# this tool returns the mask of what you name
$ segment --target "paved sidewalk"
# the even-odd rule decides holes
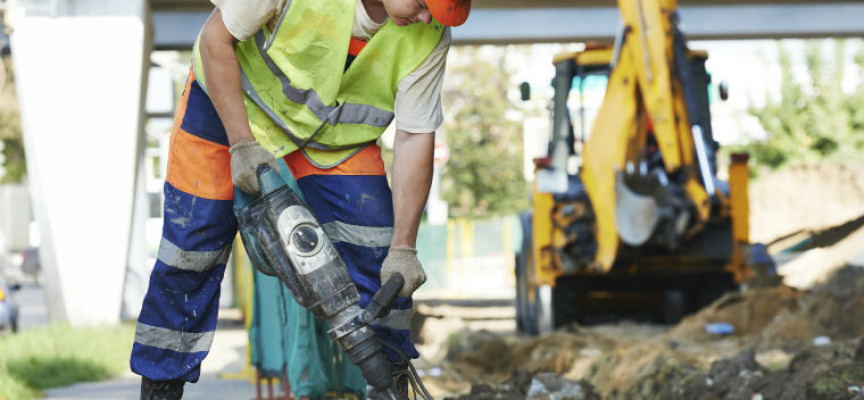
[[[249,380],[231,379],[224,379],[219,376],[224,373],[235,374],[240,372],[244,369],[248,336],[242,325],[235,321],[230,320],[225,323],[221,321],[214,337],[214,342],[210,353],[203,363],[201,378],[196,384],[186,384],[183,400],[249,400],[256,398],[256,388]],[[45,390],[46,398],[56,400],[139,400],[140,377],[128,371],[121,377],[108,381],[78,384],[67,387]],[[279,394],[274,387],[274,395]],[[266,386],[263,394],[266,399]]]

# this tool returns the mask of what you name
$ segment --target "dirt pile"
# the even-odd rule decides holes
[[[673,396],[657,398],[710,400],[733,399],[775,399],[794,400],[817,399],[849,399],[864,400],[862,389],[864,382],[864,342],[847,341],[829,346],[807,348],[794,357],[787,368],[772,370],[757,363],[754,350],[747,350],[736,356],[714,362],[708,374],[696,374],[688,377],[687,381],[681,384],[682,389]]]
[[[743,336],[758,334],[770,324],[778,314],[784,311],[792,312],[799,308],[799,302],[804,296],[804,292],[782,285],[776,287],[751,289],[743,293],[728,293],[701,311],[682,320],[669,334],[670,339],[696,341],[701,342],[710,339],[710,335],[706,333],[705,326],[710,323],[728,323],[734,327],[736,335]]]
[[[798,254],[798,256],[782,265],[779,271],[785,284],[803,289],[810,289],[823,283],[838,269],[854,259],[864,251],[864,215],[843,224],[820,231],[795,245],[793,251],[786,252],[785,256]]]
[[[682,392],[684,386],[689,379],[699,373],[699,369],[688,358],[661,341],[653,341],[629,346],[623,343],[605,352],[603,356],[594,362],[584,379],[596,387],[605,399],[628,399],[641,400],[671,398]]]
[[[604,399],[689,399],[704,400],[737,399],[864,399],[864,268],[846,265],[864,250],[864,163],[842,165],[825,163],[791,168],[764,177],[751,183],[751,241],[767,243],[775,241],[774,249],[794,245],[798,257],[778,269],[786,283],[779,286],[755,288],[725,296],[673,327],[622,322],[597,326],[572,326],[539,338],[499,332],[479,332],[468,328],[448,337],[446,351],[439,352],[440,374],[423,378],[434,390],[435,398],[448,397],[460,400],[513,399],[571,399],[554,390],[577,387],[586,395],[596,395]],[[709,334],[705,326],[713,323],[729,323],[735,330],[729,335]],[[543,376],[562,380],[558,384],[533,393],[529,388]],[[789,235],[786,244],[774,240]]]
[[[674,328],[653,327],[626,322],[594,327],[573,326],[539,338],[464,331],[447,359],[452,380],[458,375],[475,384],[470,394],[461,396],[459,400],[506,399],[528,392],[516,390],[514,376],[550,373],[573,382],[588,385],[605,399],[748,399],[756,395],[766,399],[851,398],[864,382],[864,343],[858,340],[864,336],[864,267],[847,267],[839,270],[826,284],[807,292],[784,286],[754,289],[727,295],[700,312],[687,318]],[[706,333],[706,324],[724,322],[734,326],[734,333],[724,336]]]
[[[509,334],[501,334],[485,331],[464,330],[450,336],[450,346],[445,363],[448,367],[442,376],[450,381],[449,387],[453,387],[456,379],[472,382],[503,382],[511,378],[515,370],[531,376],[542,373],[552,373],[558,375],[563,375],[572,369],[579,359],[584,355],[582,351],[592,339],[566,331],[558,331],[546,336],[532,337]]]
[[[838,270],[826,284],[818,287],[800,299],[798,310],[781,310],[759,335],[758,344],[762,347],[795,347],[811,341],[818,336],[826,336],[833,339],[850,339],[864,336],[864,269],[850,266]]]
[[[591,385],[583,381],[576,382],[550,373],[542,373],[534,375],[528,373],[517,371],[506,381],[500,384],[476,384],[472,386],[470,393],[456,397],[446,398],[446,400],[583,400],[601,400],[600,395],[596,393]]]
[[[803,230],[815,230],[837,225],[864,215],[864,163],[849,163],[843,164],[824,162],[816,164],[801,165],[766,174],[750,182],[750,241],[768,243],[784,235]]]

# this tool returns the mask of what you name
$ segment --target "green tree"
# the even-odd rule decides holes
[[[10,57],[4,56],[1,60],[5,73],[4,82],[0,84],[0,123],[0,144],[3,162],[0,163],[4,172],[0,178],[0,183],[22,183],[26,178],[26,166],[20,115],[15,89],[14,75]]]
[[[450,149],[450,158],[445,167],[442,179],[442,198],[449,203],[450,216],[478,218],[512,214],[528,206],[529,189],[522,172],[523,145],[521,121],[507,118],[508,113],[517,109],[516,105],[508,99],[507,92],[515,87],[511,82],[511,75],[506,69],[505,58],[509,51],[518,51],[518,46],[452,47],[448,62],[447,78],[442,93],[445,113],[445,120],[441,130]]]
[[[764,108],[753,108],[749,112],[758,118],[767,133],[766,140],[747,147],[756,159],[756,163],[776,168],[788,163],[819,160],[830,158],[847,158],[860,154],[864,146],[864,111],[861,106],[864,96],[864,85],[860,85],[851,93],[844,92],[842,86],[845,76],[845,58],[846,40],[833,40],[827,43],[820,41],[807,41],[805,48],[805,61],[810,82],[797,81],[793,73],[789,52],[778,43],[779,56],[782,78],[779,99],[767,103]],[[864,66],[864,54],[860,51],[854,58],[860,66]],[[831,62],[826,62],[823,49],[834,55]]]

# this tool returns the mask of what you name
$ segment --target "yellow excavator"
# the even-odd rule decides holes
[[[535,159],[535,178],[532,191],[532,211],[520,215],[523,232],[522,250],[515,257],[517,326],[521,332],[543,333],[572,322],[588,323],[623,317],[642,318],[671,323],[733,289],[754,275],[746,263],[749,250],[747,154],[732,155],[727,182],[717,178],[717,143],[713,137],[709,109],[710,77],[705,68],[707,53],[689,49],[681,29],[675,0],[618,0],[623,25],[612,46],[588,46],[582,51],[555,56],[554,96],[551,105],[552,123],[547,157]],[[591,107],[592,98],[603,98],[599,107]],[[530,95],[530,89],[523,84],[523,99]],[[719,85],[721,98],[725,98],[725,85]]]

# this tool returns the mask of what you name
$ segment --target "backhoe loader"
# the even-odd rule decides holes
[[[522,250],[515,255],[517,326],[522,332],[541,333],[573,322],[590,323],[623,316],[671,323],[733,289],[753,275],[745,260],[749,251],[747,181],[747,154],[732,154],[727,182],[717,179],[717,144],[712,134],[709,106],[710,77],[705,68],[707,53],[688,49],[674,0],[618,0],[618,7],[624,24],[611,46],[587,46],[583,51],[555,56],[554,95],[551,108],[552,122],[547,157],[535,159],[535,178],[532,191],[532,211],[520,215],[523,231]],[[586,104],[597,88],[604,94],[599,110]]]

